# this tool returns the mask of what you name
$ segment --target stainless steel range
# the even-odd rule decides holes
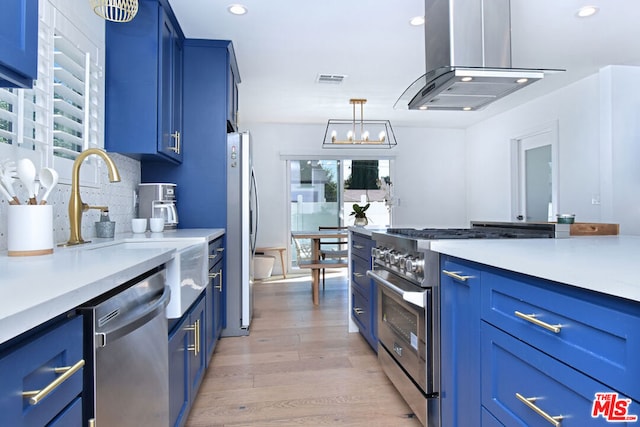
[[[384,233],[371,233],[377,245],[372,249],[373,269],[366,273],[378,284],[378,358],[385,372],[423,425],[430,427],[440,427],[440,283],[439,254],[431,250],[431,241],[449,239],[556,238],[569,236],[569,224],[472,222],[469,229],[437,229],[390,228]]]

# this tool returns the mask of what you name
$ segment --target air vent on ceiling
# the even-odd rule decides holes
[[[341,84],[347,76],[346,75],[332,74],[319,74],[317,78],[317,83],[336,84]]]

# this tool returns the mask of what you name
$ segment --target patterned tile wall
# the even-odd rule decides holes
[[[100,188],[81,188],[81,195],[83,202],[92,205],[105,205],[109,207],[109,215],[111,220],[116,222],[116,234],[131,231],[131,220],[134,215],[134,194],[140,181],[140,162],[122,155],[110,153],[110,157],[114,160],[121,176],[121,181],[116,183],[109,183],[106,167],[101,167],[102,174]],[[48,203],[53,205],[54,242],[59,243],[67,241],[69,236],[68,204],[70,197],[71,185],[59,184],[48,198]],[[100,214],[99,210],[90,210],[83,214],[81,234],[84,239],[95,237],[95,222],[99,220]],[[5,251],[7,247],[7,220],[8,201],[0,194],[0,251]],[[15,181],[16,191],[20,194],[22,190],[19,181]]]

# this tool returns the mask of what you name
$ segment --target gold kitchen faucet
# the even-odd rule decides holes
[[[85,158],[91,155],[97,155],[103,159],[107,166],[108,170],[108,174],[110,182],[118,182],[121,180],[118,169],[113,161],[104,150],[97,148],[90,148],[80,153],[76,158],[73,165],[72,172],[71,194],[68,208],[70,227],[70,237],[68,241],[58,246],[68,246],[89,243],[82,239],[81,232],[82,214],[90,209],[97,209],[104,210],[105,206],[90,206],[82,201],[80,194],[79,178],[80,174],[80,168]]]

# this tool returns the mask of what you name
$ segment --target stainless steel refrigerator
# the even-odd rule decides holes
[[[255,254],[256,240],[258,229],[258,198],[255,175],[253,169],[251,150],[251,141],[249,133],[228,133],[227,142],[227,205],[226,246],[225,253],[226,267],[224,273],[226,277],[226,326],[222,331],[222,336],[237,336],[248,335],[252,317],[253,305],[253,258]]]

